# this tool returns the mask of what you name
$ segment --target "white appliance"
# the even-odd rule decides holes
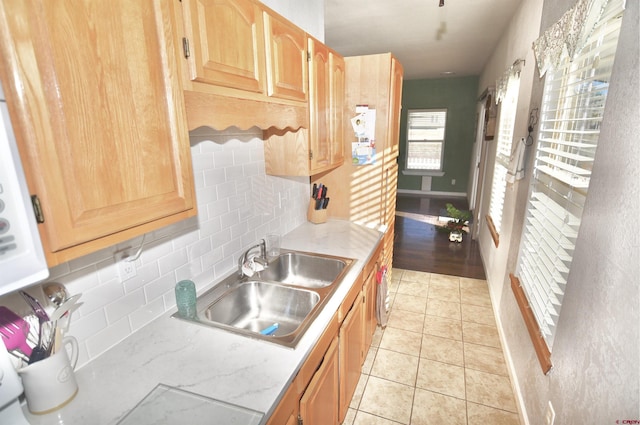
[[[23,388],[19,377],[10,361],[6,348],[0,340],[0,424],[23,425],[30,425],[26,419],[19,401],[19,396],[23,393]]]
[[[38,231],[34,213],[14,135],[3,90],[0,82],[0,296],[37,282],[47,278],[49,274]]]
[[[37,227],[34,213],[14,135],[3,90],[0,82],[0,296],[48,278],[49,274]],[[0,423],[20,425],[28,423],[23,414],[19,400],[23,390],[20,379],[11,362],[4,343],[0,340]]]

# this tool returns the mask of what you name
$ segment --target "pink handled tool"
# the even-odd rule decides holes
[[[27,336],[29,333],[29,324],[21,317],[9,309],[3,306],[0,306],[0,333],[2,336],[3,341],[8,351],[18,350],[28,357],[31,357],[32,349],[27,343]]]

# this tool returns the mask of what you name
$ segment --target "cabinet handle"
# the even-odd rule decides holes
[[[34,213],[37,223],[44,223],[45,221],[40,201],[37,195],[32,195],[31,198],[32,203],[34,211]]]
[[[188,38],[184,37],[182,38],[183,50],[185,58],[189,58],[190,57],[190,53],[189,42]]]

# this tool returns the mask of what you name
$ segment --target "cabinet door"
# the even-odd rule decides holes
[[[325,355],[323,362],[317,371],[306,390],[300,401],[300,415],[304,425],[338,425],[339,384],[338,357],[338,338],[335,338],[329,347]]]
[[[300,394],[297,390],[296,382],[294,381],[289,388],[267,422],[267,425],[297,425],[298,423]]]
[[[329,138],[331,153],[331,162],[333,166],[341,165],[344,161],[344,142],[343,129],[345,112],[344,108],[345,96],[345,65],[344,58],[330,51],[330,131]]]
[[[399,150],[399,136],[401,113],[402,85],[403,83],[403,68],[399,61],[392,57],[391,66],[390,96],[389,103],[390,108],[389,113],[388,137],[390,149],[389,159],[394,159],[398,156]]]
[[[309,73],[310,135],[310,153],[311,171],[316,171],[327,168],[331,165],[331,151],[329,142],[330,108],[330,57],[329,49],[321,43],[314,39],[309,38],[309,49],[311,57]]]
[[[363,297],[360,292],[354,303],[352,308],[345,318],[339,332],[340,383],[339,423],[343,422],[347,413],[348,408],[356,388],[361,375],[361,367],[365,358],[363,337],[365,333],[364,327],[363,302]]]
[[[366,353],[371,345],[373,336],[377,325],[376,310],[376,297],[377,283],[376,279],[377,267],[375,267],[368,276],[363,287],[364,299],[364,310],[363,314],[364,318],[363,333],[363,351]]]
[[[26,0],[1,3],[0,27],[4,66],[12,76],[10,92],[15,96],[16,132],[31,189],[40,199],[45,219],[43,237],[47,250],[54,252],[103,237],[115,244],[114,234],[188,211],[190,216],[195,214],[191,157],[181,85],[178,77],[174,42],[173,2],[166,0],[145,1],[115,0],[107,2],[82,2],[67,0]]]
[[[190,54],[188,58],[190,80],[260,93],[265,93],[265,48],[262,9],[252,1],[244,0],[184,0],[183,7],[185,26],[185,34],[190,41]]]
[[[268,95],[279,98],[302,101],[306,102],[308,98],[307,89],[308,82],[307,75],[308,62],[307,57],[307,37],[304,31],[283,18],[274,14],[265,11],[263,15],[265,28]]]

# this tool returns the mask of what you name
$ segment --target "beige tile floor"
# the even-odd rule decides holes
[[[486,281],[404,270],[394,269],[389,286],[391,308],[387,327],[383,330],[379,327],[364,365],[362,375],[343,425],[424,425],[433,424],[478,425],[520,425],[511,384],[506,367],[493,314]]]

